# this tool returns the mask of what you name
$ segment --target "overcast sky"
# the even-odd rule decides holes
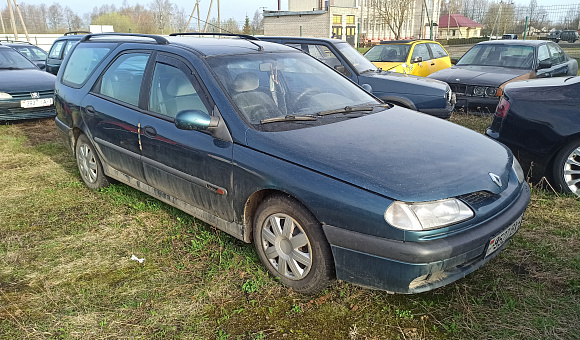
[[[267,10],[278,10],[278,0],[220,0],[220,5],[221,9],[220,14],[223,21],[233,17],[237,21],[243,21],[247,15],[251,20],[256,10],[262,11],[263,7]],[[123,0],[110,1],[104,0],[99,1],[83,0],[58,0],[54,1],[38,0],[17,0],[17,3],[40,4],[44,3],[49,6],[56,1],[63,6],[68,6],[81,17],[86,13],[90,13],[94,7],[113,3],[118,6],[121,6]],[[575,4],[580,4],[580,0],[537,0],[538,5],[545,6]],[[184,9],[188,17],[195,4],[195,0],[169,0],[173,3]],[[200,0],[200,16],[202,20],[205,20],[211,0]],[[139,3],[147,7],[153,1],[149,0],[126,0],[131,5]],[[217,18],[217,0],[214,0],[210,18],[214,17]],[[512,0],[515,4],[524,5],[529,4],[530,0]],[[281,10],[288,10],[288,0],[281,0]],[[6,7],[6,1],[0,2],[2,8]]]

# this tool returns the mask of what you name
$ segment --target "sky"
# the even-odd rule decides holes
[[[255,10],[262,11],[265,7],[265,10],[278,10],[278,0],[220,0],[220,5],[221,9],[220,13],[222,21],[233,17],[237,21],[244,21],[246,15],[252,20]],[[55,2],[59,3],[63,6],[68,6],[81,17],[86,13],[90,13],[95,6],[100,6],[104,4],[115,4],[119,7],[124,0],[101,0],[97,1],[85,0],[17,0],[17,3],[38,4],[44,3],[50,5]],[[580,4],[580,0],[537,0],[537,4],[541,6],[545,6],[575,4]],[[183,9],[189,17],[195,4],[195,0],[169,0]],[[200,6],[200,19],[205,20],[211,0],[199,0]],[[153,0],[127,0],[130,6],[139,3],[147,7]],[[217,18],[217,0],[214,0],[210,19],[214,17]],[[510,0],[519,5],[525,5],[529,4],[530,0]],[[281,0],[281,10],[288,10],[288,0]],[[6,6],[5,0],[2,7]]]

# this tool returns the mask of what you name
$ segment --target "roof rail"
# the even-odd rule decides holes
[[[18,41],[6,39],[7,40],[0,40],[0,44],[2,44],[2,42],[6,43],[17,44],[26,44],[33,45],[29,42],[25,41]]]
[[[263,46],[259,45],[254,41],[262,41],[254,36],[242,34],[226,33],[204,33],[190,32],[188,33],[172,33],[168,36],[174,37],[172,36],[219,36],[236,37],[244,39],[258,47],[259,51],[263,51]]]
[[[136,37],[149,38],[155,40],[156,44],[164,45],[169,44],[169,41],[163,37],[155,35],[146,34],[126,33],[99,33],[97,34],[89,34],[83,37],[80,41],[81,42],[89,41],[90,39],[94,37],[115,36],[120,37],[118,36],[129,37]]]
[[[90,34],[93,32],[85,31],[68,31],[70,32],[66,32],[64,33],[65,37],[67,35],[75,35],[86,34]]]

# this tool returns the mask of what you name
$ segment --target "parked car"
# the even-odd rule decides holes
[[[0,44],[10,47],[14,49],[26,57],[39,67],[41,70],[45,70],[47,53],[41,48],[27,42],[7,41],[5,42],[0,42]]]
[[[519,227],[531,194],[517,161],[506,147],[480,134],[448,122],[396,106],[387,105],[315,58],[289,47],[263,41],[240,38],[227,39],[119,34],[85,35],[66,58],[56,84],[57,116],[55,124],[76,158],[81,177],[89,188],[98,189],[115,179],[162,200],[246,242],[254,242],[259,257],[268,271],[297,292],[314,293],[324,288],[334,277],[364,286],[402,293],[415,293],[430,290],[460,279],[496,256]]]
[[[547,39],[551,40],[557,43],[561,40],[566,41],[570,43],[573,43],[580,39],[578,32],[575,30],[553,30],[547,37]]]
[[[527,177],[533,182],[538,182],[545,176],[554,188],[580,196],[580,119],[580,77],[567,77],[525,81],[508,84],[505,88],[504,94],[497,108],[494,119],[486,134],[508,146],[521,163]]]
[[[376,66],[383,70],[425,77],[430,74],[443,69],[451,67],[451,60],[446,50],[438,42],[427,40],[401,40],[397,41],[383,41],[379,44],[374,46],[363,55]]]
[[[56,115],[53,97],[54,93],[55,76],[42,71],[28,59],[10,47],[4,46],[0,46],[0,121],[18,120],[35,118],[52,117]]]
[[[373,94],[386,102],[412,109],[445,119],[449,118],[454,108],[455,97],[447,84],[415,76],[383,71],[379,69],[346,42],[338,39],[333,39],[298,37],[260,37],[260,40],[275,42],[296,48],[304,51],[334,68],[354,82],[365,87]]]
[[[534,40],[498,40],[481,42],[470,49],[453,67],[432,74],[428,77],[447,82],[457,96],[457,106],[471,109],[484,114],[493,114],[505,87],[508,82],[533,78],[552,77],[576,75],[578,71],[578,64],[576,60],[568,57],[558,45],[550,41]]]
[[[502,37],[502,39],[518,39],[518,36],[515,34],[503,34]]]
[[[67,32],[61,37],[55,40],[49,51],[46,61],[46,71],[55,75],[58,73],[61,64],[63,60],[71,49],[85,34],[89,34],[91,32],[83,31],[70,31],[72,32]]]

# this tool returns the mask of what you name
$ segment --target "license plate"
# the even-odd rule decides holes
[[[38,107],[49,106],[53,105],[53,98],[43,98],[41,99],[21,100],[21,107],[24,108],[31,108]]]
[[[491,239],[489,242],[486,254],[486,257],[494,252],[498,249],[512,237],[517,231],[520,227],[522,222],[523,214],[514,222],[507,228],[498,235]]]

